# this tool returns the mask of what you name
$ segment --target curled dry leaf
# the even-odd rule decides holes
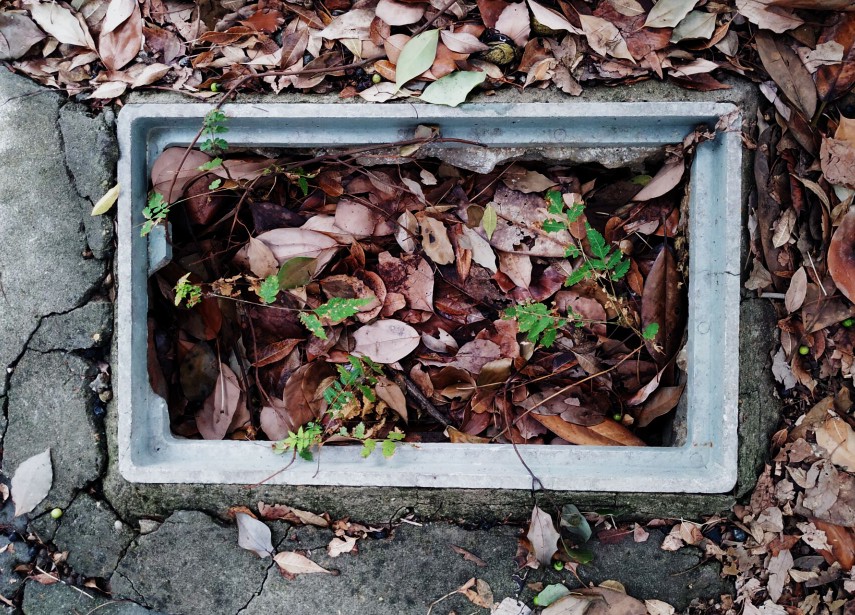
[[[244,512],[237,512],[235,516],[239,532],[238,543],[240,547],[255,553],[261,558],[269,557],[273,554],[274,550],[271,540],[271,530],[267,525]]]
[[[855,432],[847,422],[838,417],[830,417],[815,431],[816,443],[827,451],[831,462],[851,472],[855,472]]]
[[[79,19],[69,10],[55,1],[49,2],[36,2],[26,5],[29,9],[31,17],[42,29],[61,43],[88,48],[94,50],[95,46],[90,34],[83,21]]]
[[[50,448],[43,452],[28,458],[19,465],[11,479],[11,496],[15,504],[15,517],[29,513],[37,507],[47,496],[52,485],[53,473],[51,461]]]
[[[357,538],[350,536],[334,537],[327,546],[327,554],[332,558],[345,554],[353,552],[356,546]]]
[[[418,216],[421,228],[422,240],[422,245],[426,255],[437,265],[446,265],[454,262],[454,251],[449,239],[446,227],[441,221],[429,216],[426,215],[422,216]]]
[[[582,34],[583,32],[578,28],[572,25],[565,17],[554,10],[537,3],[533,0],[527,0],[529,8],[531,9],[532,14],[537,21],[544,26],[553,30],[565,30],[574,34]]]
[[[219,376],[212,392],[196,415],[196,424],[203,438],[215,440],[223,439],[228,432],[239,407],[243,402],[239,380],[232,370],[225,364],[221,362]]]
[[[524,47],[528,41],[531,30],[529,12],[524,3],[520,2],[507,5],[498,18],[495,25],[495,29],[513,39],[514,43],[520,47]]]
[[[407,356],[418,347],[421,337],[416,329],[402,321],[391,319],[385,319],[360,328],[353,333],[354,346],[353,353],[359,355],[366,356],[377,363],[384,364],[394,363]]]
[[[334,574],[333,572],[322,567],[301,554],[294,552],[281,552],[276,554],[273,558],[282,571],[291,575],[306,574],[315,574],[319,573],[326,574]]]
[[[391,26],[404,26],[416,23],[424,16],[425,10],[425,5],[420,3],[400,2],[393,0],[380,0],[376,8],[376,16]]]
[[[785,306],[788,312],[792,313],[798,310],[804,302],[807,290],[807,274],[804,267],[800,267],[796,272],[791,279],[790,285],[785,296]]]
[[[610,56],[620,59],[628,60],[634,64],[637,62],[628,49],[626,41],[616,26],[612,23],[604,19],[591,15],[583,15],[579,15],[584,33],[591,48],[603,57]]]
[[[527,537],[531,543],[536,558],[540,564],[547,565],[551,562],[553,555],[557,552],[560,535],[556,529],[552,517],[536,505],[533,509],[528,532]]]
[[[472,34],[467,32],[459,32],[441,31],[440,34],[442,41],[451,51],[458,53],[464,53],[469,54],[487,50],[489,47]],[[390,57],[390,61],[394,61]]]
[[[687,16],[697,3],[697,0],[658,0],[654,5],[647,17],[643,27],[657,28],[675,27]]]
[[[670,162],[664,165],[647,185],[633,197],[633,201],[645,201],[662,196],[677,186],[682,178],[685,171],[685,163],[682,158]]]
[[[283,520],[296,525],[311,525],[324,528],[329,526],[329,521],[325,517],[311,512],[298,509],[285,505],[268,505],[263,502],[259,502],[258,507],[259,513],[264,519],[271,520]]]
[[[798,27],[804,24],[803,20],[799,18],[790,10],[774,6],[776,0],[735,0],[738,12],[762,29],[767,29],[779,34]]]
[[[658,255],[648,276],[645,286],[641,310],[642,326],[647,327],[654,323],[658,324],[658,330],[653,340],[644,340],[650,353],[661,367],[670,359],[677,350],[682,338],[680,325],[685,315],[677,263],[667,245]]]
[[[271,250],[279,265],[295,257],[316,258],[318,262],[316,270],[319,271],[332,257],[338,248],[338,242],[333,238],[323,233],[311,230],[299,228],[278,228],[260,234],[255,238],[262,242]]]

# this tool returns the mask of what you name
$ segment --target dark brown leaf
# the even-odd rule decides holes
[[[646,280],[641,310],[642,326],[647,327],[655,322],[660,327],[653,341],[645,341],[648,350],[659,366],[663,367],[678,349],[683,336],[683,324],[685,316],[684,295],[676,262],[669,248],[665,247],[657,257]]]
[[[783,37],[775,36],[761,30],[756,36],[757,49],[764,67],[775,82],[790,101],[803,111],[807,118],[813,118],[817,108],[817,94],[816,87],[810,74],[799,57],[787,44]]]

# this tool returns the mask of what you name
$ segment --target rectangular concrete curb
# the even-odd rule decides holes
[[[739,363],[740,244],[742,193],[742,148],[740,132],[724,132],[698,147],[691,183],[687,436],[681,446],[640,449],[589,447],[517,447],[547,489],[580,491],[724,493],[736,483]],[[119,471],[130,482],[253,484],[282,469],[283,460],[262,443],[179,440],[170,434],[165,402],[150,391],[146,366],[147,328],[147,278],[150,253],[164,254],[164,247],[139,237],[150,165],[164,146],[188,144],[211,105],[128,105],[120,112],[118,130],[121,155],[118,177],[122,187],[118,211],[118,365],[114,365],[119,413],[118,437]],[[712,125],[738,108],[731,103],[566,103],[476,104],[453,109],[421,105],[368,106],[255,104],[226,106],[230,145],[311,147],[393,142],[410,136],[417,124],[439,124],[444,136],[475,140],[494,147],[646,148],[678,142],[698,124]],[[509,445],[430,444],[401,447],[392,459],[360,459],[358,447],[325,447],[320,464],[298,463],[269,481],[276,484],[525,489],[531,487],[531,478]]]

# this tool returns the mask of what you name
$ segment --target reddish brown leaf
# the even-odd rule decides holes
[[[817,42],[821,44],[833,41],[841,45],[844,49],[843,60],[840,64],[820,66],[815,77],[820,98],[824,101],[834,100],[849,91],[855,83],[855,13],[850,12],[843,15],[838,15],[831,26],[823,30]]]
[[[119,70],[133,60],[139,53],[142,47],[143,39],[142,31],[143,23],[138,3],[132,2],[133,8],[128,18],[113,30],[100,34],[98,51],[104,64],[111,70]]]
[[[832,238],[828,254],[828,269],[831,276],[840,291],[851,301],[855,301],[855,210],[851,210],[844,218]]]
[[[659,325],[658,331],[653,340],[646,340],[645,343],[651,355],[660,367],[664,366],[677,350],[682,339],[682,325],[685,315],[685,309],[679,274],[676,262],[669,248],[665,247],[658,255],[646,280],[641,310],[642,326],[646,327],[654,323]]]

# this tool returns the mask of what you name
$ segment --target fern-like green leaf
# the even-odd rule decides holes
[[[271,304],[275,301],[279,291],[279,282],[276,275],[270,275],[262,281],[258,289],[257,293],[262,302],[266,304]]]
[[[316,315],[305,312],[299,314],[299,319],[304,326],[314,335],[319,338],[324,340],[328,339],[322,324]]]

